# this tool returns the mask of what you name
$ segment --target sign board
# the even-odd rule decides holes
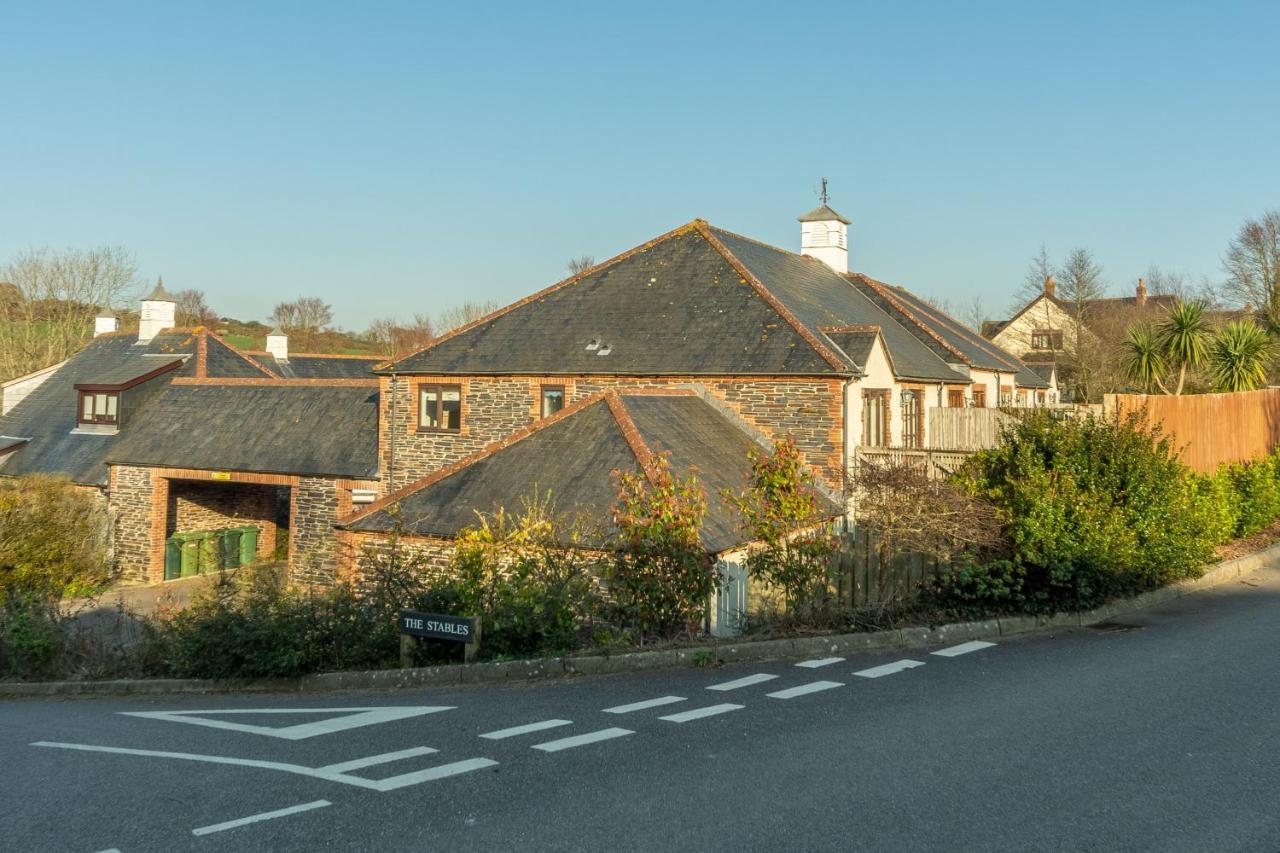
[[[400,632],[414,636],[467,643],[473,642],[476,636],[476,619],[472,618],[440,614],[425,613],[414,611],[403,611],[400,620]]]
[[[228,472],[216,472],[211,472],[211,480],[229,481],[232,475]]]

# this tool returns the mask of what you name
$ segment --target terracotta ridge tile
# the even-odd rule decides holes
[[[850,324],[848,325],[836,325],[819,327],[819,330],[826,333],[882,332],[880,324]]]
[[[705,225],[705,220],[695,219],[644,243],[551,285],[482,317],[465,324],[438,337],[426,345],[394,359],[384,370],[392,372],[395,365],[437,346],[455,337],[500,317],[518,308],[543,298],[558,290],[651,248],[656,245],[667,240],[694,231],[700,224]]]
[[[245,362],[268,377],[277,378],[275,374],[270,371],[265,367],[242,353],[219,335],[205,327],[195,327],[195,331],[212,338]]]
[[[170,384],[188,386],[292,387],[361,387],[378,388],[380,384],[377,379],[337,378],[287,378],[272,376],[262,377],[176,377]]]
[[[466,456],[394,491],[353,513],[336,521],[338,526],[347,526],[373,514],[402,499],[445,478],[470,465],[495,453],[604,399],[608,392],[598,392],[569,405],[549,417],[543,418],[501,439],[496,440]]]
[[[972,366],[972,360],[966,356],[947,341],[916,316],[912,309],[902,304],[889,290],[891,286],[860,273],[850,273],[846,275],[860,279],[918,328],[924,332],[946,350],[956,356],[961,363]]]
[[[845,363],[813,334],[713,233],[705,221],[695,220],[695,226],[702,235],[775,312],[781,316],[829,365],[842,372],[848,372],[849,366]]]
[[[624,439],[627,443],[650,484],[657,485],[657,472],[654,453],[647,445],[617,392],[610,392],[605,395],[605,400],[615,420]]]

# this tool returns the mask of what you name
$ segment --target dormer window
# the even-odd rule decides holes
[[[119,396],[118,392],[98,391],[81,391],[79,395],[79,423],[83,425],[108,425],[115,426],[118,422],[118,410]]]

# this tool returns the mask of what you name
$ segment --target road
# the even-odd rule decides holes
[[[778,662],[504,686],[321,695],[188,696],[9,702],[0,706],[0,849],[8,851],[442,851],[493,850],[1280,851],[1280,572],[1270,570],[1104,626],[965,647],[857,655],[847,660]]]

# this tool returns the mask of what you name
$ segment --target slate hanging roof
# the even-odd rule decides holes
[[[452,538],[478,522],[478,513],[488,513],[500,506],[515,511],[527,497],[549,493],[558,511],[583,513],[603,533],[601,541],[588,544],[605,546],[616,533],[611,516],[618,488],[614,472],[643,472],[655,453],[667,453],[672,471],[681,478],[694,471],[706,491],[707,507],[702,539],[708,553],[719,553],[743,544],[746,538],[737,516],[721,497],[722,490],[739,491],[746,487],[750,471],[748,452],[759,444],[717,409],[691,391],[660,393],[649,392],[597,394],[522,432],[384,498],[343,521],[340,527],[357,531],[386,533],[398,528],[405,535]],[[840,507],[826,496],[817,495],[822,514],[828,519],[840,515]]]
[[[377,475],[378,392],[374,381],[364,385],[289,384],[267,381],[245,384],[219,384],[215,379],[173,383],[148,403],[145,418],[122,431],[106,455],[107,463],[314,476],[369,478]]]
[[[819,261],[765,245],[697,220],[441,337],[427,347],[377,371],[402,374],[813,375],[859,376],[862,366],[833,348],[820,327],[862,324],[879,325],[902,378],[967,382],[845,279]]]

